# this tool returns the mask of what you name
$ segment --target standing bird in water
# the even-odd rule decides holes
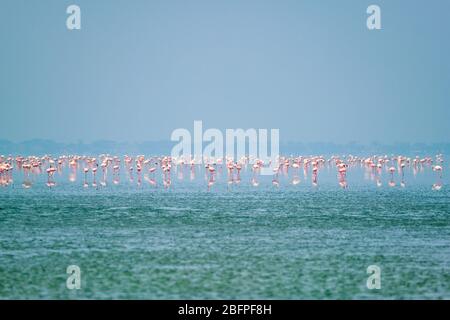
[[[207,171],[209,171],[209,179],[207,184],[208,188],[208,192],[213,185],[214,185],[216,180],[215,179],[216,171],[214,166],[212,165],[208,165]]]
[[[47,184],[48,187],[51,187],[56,185],[56,183],[53,179],[54,172],[56,171],[56,168],[55,168],[50,165],[50,166],[46,171],[48,175]]]
[[[401,187],[405,187],[406,185],[404,179],[404,173],[405,163],[401,163],[400,165],[401,179],[400,185]]]
[[[390,173],[390,179],[389,183],[388,183],[390,187],[394,187],[396,185],[394,180],[393,176],[396,170],[395,167],[391,167],[388,169]]]
[[[119,164],[118,166],[117,164],[113,166],[113,182],[115,185],[119,184],[119,167],[120,169]]]
[[[433,172],[434,170],[437,174],[437,182],[433,184],[432,189],[433,190],[441,190],[442,186],[442,167],[439,165],[437,165],[433,167]]]
[[[86,167],[83,169],[84,173],[84,180],[83,187],[86,187],[84,188],[88,187],[87,178],[87,174],[89,170],[89,169],[90,168]]]
[[[318,184],[318,178],[317,180],[318,172],[318,168],[317,163],[318,162],[314,161],[312,163],[313,166],[312,171],[312,184],[313,186],[317,186]]]
[[[23,187],[27,189],[31,187],[32,185],[32,183],[29,178],[29,172],[31,168],[31,165],[27,163],[25,164],[23,164],[22,169],[23,167],[24,175],[24,180],[22,184]]]
[[[295,185],[296,185],[300,183],[300,179],[298,171],[299,171],[300,166],[298,162],[295,162],[292,164],[293,172],[292,184]]]
[[[376,183],[377,187],[381,187],[382,185],[381,179],[382,165],[383,164],[379,163],[377,164],[376,179]]]
[[[252,167],[253,171],[253,175],[251,181],[251,185],[255,187],[257,187],[259,186],[259,182],[257,178],[259,172],[260,166],[260,162],[259,164],[258,159],[255,164]]]
[[[107,165],[108,165],[107,161],[104,160],[101,165],[102,171],[102,179],[100,183],[103,187],[106,186],[107,172]]]
[[[345,163],[339,163],[338,165],[339,181],[339,185],[344,189],[348,187],[346,179],[347,166]]]
[[[93,178],[92,186],[95,188],[97,187],[96,176],[97,168],[98,168],[97,166],[99,165],[95,166],[96,167],[92,168]]]
[[[279,187],[279,180],[278,176],[279,172],[279,167],[275,167],[273,170],[274,174],[273,181],[272,179],[272,184],[277,187]]]

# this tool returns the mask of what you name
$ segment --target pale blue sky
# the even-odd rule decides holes
[[[0,14],[0,101],[1,115],[0,138],[16,141],[38,138],[67,142],[83,140],[87,142],[102,139],[125,141],[168,140],[173,129],[182,127],[192,129],[194,120],[203,120],[204,128],[279,128],[281,141],[323,142],[449,142],[450,54],[450,0],[419,1],[311,0],[274,1],[248,0],[121,1],[113,0],[32,1],[2,0]],[[382,15],[382,31],[369,31],[366,27],[366,8],[371,4],[379,4]],[[79,4],[82,15],[82,29],[77,31],[66,30],[66,7],[71,4]]]

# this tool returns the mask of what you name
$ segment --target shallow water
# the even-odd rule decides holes
[[[450,196],[446,180],[441,191],[430,190],[435,176],[430,170],[415,176],[409,170],[405,176],[406,188],[398,187],[388,188],[386,173],[383,186],[378,188],[363,169],[348,170],[349,189],[340,189],[334,171],[325,167],[319,174],[319,187],[311,187],[310,177],[301,176],[301,183],[293,187],[285,177],[278,189],[271,185],[272,177],[261,177],[259,188],[252,187],[245,173],[240,185],[227,185],[225,176],[208,191],[200,169],[194,181],[189,181],[188,173],[181,182],[175,174],[170,189],[154,188],[145,182],[139,187],[128,181],[124,174],[118,186],[110,184],[104,188],[83,188],[80,174],[76,182],[70,183],[63,177],[57,179],[57,187],[48,189],[40,176],[31,189],[22,189],[20,176],[16,176],[14,184],[0,189],[0,298],[77,299],[83,298],[190,299],[336,299],[385,299],[450,298]],[[66,267],[73,264],[81,268],[82,287],[79,291],[66,289]],[[381,268],[381,290],[370,290],[366,288],[367,266],[376,264]]]

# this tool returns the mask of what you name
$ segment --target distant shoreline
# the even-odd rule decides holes
[[[103,140],[87,143],[82,142],[72,143],[57,142],[52,140],[36,139],[18,142],[14,142],[7,140],[0,140],[0,154],[5,155],[41,155],[50,154],[54,155],[61,154],[125,154],[136,155],[140,154],[153,155],[157,155],[170,154],[171,149],[177,143],[170,141],[118,142]],[[296,154],[318,154],[326,156],[337,154],[349,154],[358,155],[362,154],[366,155],[371,154],[408,154],[412,156],[419,155],[417,156],[443,153],[441,154],[450,155],[450,142],[446,143],[403,143],[383,144],[374,142],[365,144],[359,143],[353,143],[339,144],[323,142],[310,143],[292,142],[280,142],[280,153],[285,155]]]

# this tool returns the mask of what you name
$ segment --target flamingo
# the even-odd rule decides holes
[[[388,168],[390,175],[390,180],[388,184],[390,187],[394,187],[395,186],[395,182],[393,176],[396,170],[395,167],[392,166]]]
[[[92,186],[96,188],[97,186],[96,177],[96,173],[98,168],[97,166],[93,168],[92,167],[93,179]]]
[[[23,167],[25,177],[23,182],[22,185],[25,189],[31,188],[32,184],[32,183],[29,178],[29,170],[31,169],[31,165],[27,163],[25,164],[23,164],[22,169]]]
[[[105,187],[107,183],[106,181],[107,179],[107,170],[108,162],[105,160],[103,160],[102,164],[101,162],[102,174],[102,179],[100,183],[103,187]]]
[[[272,183],[275,187],[279,187],[279,181],[278,177],[279,171],[279,167],[275,167],[273,170],[274,174],[273,181],[272,179]]]
[[[431,169],[437,173],[437,182],[433,184],[432,189],[433,190],[441,190],[442,186],[442,166],[438,165],[436,165]]]
[[[89,169],[90,168],[86,167],[83,169],[84,173],[84,180],[83,187],[86,187],[84,188],[88,187],[87,178],[87,174],[89,170]]]
[[[298,172],[300,167],[299,163],[295,162],[292,165],[293,170],[294,168],[294,174],[292,180],[292,184],[295,185],[299,184],[301,181]]]
[[[117,164],[113,166],[113,184],[118,185],[119,183],[119,168],[120,170],[119,164],[118,166]]]
[[[56,171],[56,168],[55,168],[50,165],[50,166],[46,171],[48,175],[47,182],[47,186],[51,188],[52,187],[56,185],[56,183],[53,179],[54,172]]]

